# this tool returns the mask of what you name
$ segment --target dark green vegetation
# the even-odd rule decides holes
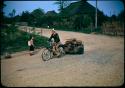
[[[55,4],[59,5],[59,13],[57,13],[54,11],[48,11],[46,14],[43,9],[39,8],[34,10],[31,12],[27,11],[23,11],[21,15],[15,15],[16,11],[16,10],[13,9],[11,13],[9,13],[9,17],[3,15],[5,14],[1,11],[0,15],[3,16],[1,24],[11,24],[11,26],[9,27],[3,27],[1,31],[1,49],[2,53],[6,51],[14,52],[19,51],[26,50],[28,49],[27,42],[29,38],[30,34],[20,31],[18,29],[15,25],[15,24],[20,23],[28,23],[28,26],[35,27],[40,27],[47,28],[48,25],[50,29],[51,28],[54,28],[58,30],[71,31],[87,33],[95,32],[96,33],[103,33],[104,29],[107,31],[105,33],[109,32],[109,28],[111,30],[109,34],[112,34],[112,29],[116,29],[121,28],[122,29],[118,29],[122,32],[123,27],[121,24],[124,24],[124,11],[123,11],[117,16],[113,15],[110,17],[106,16],[102,11],[97,10],[98,14],[98,26],[95,30],[95,7],[94,7],[87,2],[86,1],[88,0],[83,0],[76,2],[72,3],[64,1],[57,0],[57,3]],[[46,43],[47,38],[38,36],[39,35],[33,35],[35,38],[35,42],[36,48],[41,47],[39,46],[44,46],[48,45]],[[7,5],[1,4],[1,9],[5,7]],[[119,25],[116,24],[120,24],[120,26],[119,28]]]
[[[54,11],[48,11],[46,14],[43,9],[39,8],[34,10],[34,11],[31,12],[25,11],[21,13],[23,14],[15,16],[16,11],[14,9],[10,15],[9,13],[10,17],[5,17],[4,15],[4,22],[8,24],[12,23],[13,19],[16,22],[27,22],[29,26],[41,27],[45,27],[50,26],[50,28],[53,28],[61,30],[72,31],[88,33],[95,32],[97,32],[99,31],[95,31],[94,27],[95,25],[95,7],[94,7],[87,2],[82,0],[77,2],[71,3],[64,1],[62,1],[58,0],[56,4],[60,5],[59,6],[59,13],[57,13]],[[98,15],[98,27],[101,28],[101,27],[103,24],[103,23],[108,21],[110,22],[114,21],[118,21],[123,22],[124,17],[123,15],[124,11],[122,11],[118,16],[112,15],[114,16],[109,17],[103,14],[103,12],[97,9]]]
[[[43,46],[47,47],[48,45],[47,41],[48,39],[48,38],[41,36],[33,34],[31,34],[18,30],[18,28],[16,26],[12,25],[11,26],[7,27],[9,26],[4,27],[1,31],[1,54],[2,54],[6,52],[7,52],[11,53],[20,51],[29,50],[28,43],[29,38],[30,40],[30,36],[33,36],[34,37],[34,41],[35,49]]]
[[[46,14],[43,9],[39,8],[34,10],[31,12],[25,11],[20,15],[15,16],[16,11],[14,9],[10,15],[9,13],[10,17],[6,17],[4,16],[5,23],[9,24],[12,23],[13,19],[16,22],[27,22],[29,26],[41,27],[45,27],[50,26],[50,28],[53,28],[61,30],[71,31],[82,32],[86,33],[97,32],[94,28],[95,24],[95,7],[94,7],[87,2],[87,0],[83,1],[83,0],[77,2],[71,3],[64,1],[57,0],[57,4],[59,5],[59,13],[57,13],[54,11],[48,11]],[[123,22],[124,17],[123,15],[124,11],[123,11],[117,16],[114,15],[110,17],[106,16],[103,12],[97,9],[98,15],[98,26],[100,29],[104,22],[110,21],[110,22],[114,21],[118,21]]]

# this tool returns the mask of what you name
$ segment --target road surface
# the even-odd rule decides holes
[[[85,53],[81,55],[66,55],[60,58],[55,58],[45,62],[41,60],[41,55],[42,49],[34,55],[30,57],[27,51],[13,54],[13,58],[9,59],[2,59],[1,62],[1,81],[2,85],[12,87],[31,87],[60,86],[111,86],[119,86],[123,84],[124,82],[124,38],[122,37],[114,37],[103,35],[88,34],[72,32],[60,31],[56,31],[59,33],[62,43],[63,43],[69,38],[75,38],[83,41],[84,43]],[[43,36],[45,36],[49,37],[51,32],[47,29],[43,29]],[[37,32],[40,32],[40,29],[37,29]]]

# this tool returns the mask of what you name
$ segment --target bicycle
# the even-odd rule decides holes
[[[49,47],[44,48],[44,49],[41,56],[42,56],[43,61],[47,61],[55,57],[59,57],[57,58],[64,56],[65,54],[65,50],[64,52],[63,45],[61,44],[59,45],[58,50],[58,52],[56,49],[56,55],[55,52],[53,50],[53,43],[55,42],[51,41],[47,41],[49,42]]]

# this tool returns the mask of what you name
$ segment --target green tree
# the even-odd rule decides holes
[[[38,18],[44,15],[44,13],[45,13],[43,9],[39,8],[34,10],[30,13],[35,17],[33,18]]]
[[[17,39],[16,38],[15,36],[17,36],[18,29],[17,28],[14,24],[9,25],[11,26],[4,27],[1,31],[1,39],[2,37],[1,44],[1,49],[2,51],[6,51],[6,48],[12,45],[13,44],[13,40]]]
[[[75,31],[82,31],[82,29],[87,28],[89,27],[92,22],[92,20],[90,16],[86,15],[76,15],[75,18],[73,25],[73,26],[75,29]]]
[[[5,21],[5,17],[4,14],[3,9],[6,5],[3,3],[1,3],[0,7],[0,11],[1,23],[5,23],[4,19]]]
[[[122,11],[118,14],[117,18],[119,21],[124,22],[124,13],[125,11],[124,10]]]
[[[14,17],[15,21],[15,22],[19,22],[21,17],[22,16],[17,15]]]
[[[21,22],[28,22],[28,24],[33,24],[34,20],[32,14],[31,16],[30,12],[26,11],[23,11],[21,16],[20,19]]]
[[[9,12],[9,15],[12,19],[15,15],[16,11],[14,8],[10,14]]]
[[[31,12],[32,18],[33,22],[34,20],[34,25],[36,26],[40,26],[41,24],[40,23],[45,13],[43,9],[39,8],[37,9],[36,9]]]
[[[12,12],[9,13],[10,19],[7,19],[11,21],[10,22],[11,24],[15,24],[15,19],[14,19],[16,11],[17,10],[13,9]]]

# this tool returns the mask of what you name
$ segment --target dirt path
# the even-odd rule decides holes
[[[81,86],[118,86],[123,84],[124,82],[124,39],[120,37],[112,37],[101,35],[87,34],[71,32],[60,31],[56,31],[59,33],[62,43],[64,43],[67,38],[76,38],[83,41],[84,43],[85,49],[85,53],[82,55],[66,55],[63,57],[59,58],[55,58],[46,62],[42,61],[41,56],[40,57],[42,50],[39,51],[36,55],[32,56],[30,56],[27,54],[22,55],[13,57],[12,59],[2,59],[1,62],[1,80],[3,85],[8,86],[23,86],[27,87],[34,86]],[[47,29],[43,29],[43,35],[49,37],[50,35],[50,31],[47,31]],[[40,32],[39,28],[38,30],[37,28],[37,32]]]

